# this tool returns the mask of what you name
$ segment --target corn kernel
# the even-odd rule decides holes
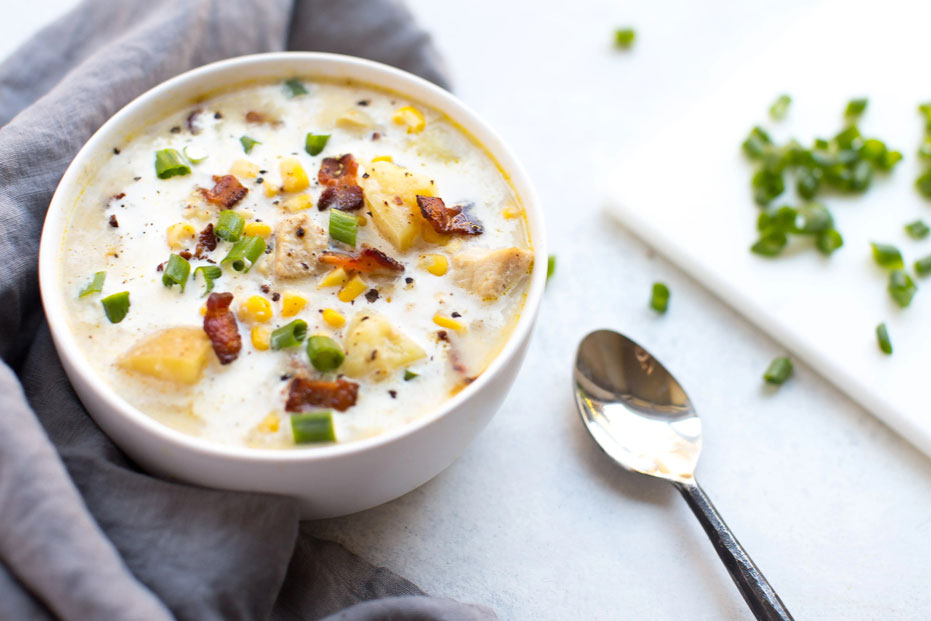
[[[425,127],[425,120],[423,114],[416,108],[412,106],[404,106],[395,111],[392,117],[393,121],[398,124],[407,126],[407,133],[420,133]]]
[[[263,222],[250,222],[244,226],[244,234],[247,236],[253,236],[266,237],[270,235],[272,231],[271,227],[267,224]]]
[[[393,164],[393,159],[391,155],[383,155],[375,157],[371,160],[374,164],[374,162],[378,162],[382,161],[387,162],[392,162]]]
[[[177,223],[168,227],[166,233],[167,242],[170,248],[175,249],[182,249],[188,246],[196,238],[196,231],[193,226],[187,223]]]
[[[343,285],[348,280],[348,276],[343,268],[339,267],[334,269],[325,275],[318,285],[318,288],[323,288]]]
[[[272,317],[272,309],[270,301],[262,296],[254,295],[241,304],[239,312],[240,319],[257,323],[261,323],[269,321]]]
[[[349,282],[347,282],[338,294],[338,299],[343,302],[349,302],[353,300],[366,290],[368,286],[357,273]]]
[[[269,349],[270,337],[270,330],[264,326],[256,325],[251,330],[250,334],[252,343],[255,349],[264,351]]]
[[[467,326],[461,322],[451,318],[439,315],[435,315],[433,318],[433,322],[437,325],[441,327],[458,331],[464,331]]]
[[[282,181],[282,190],[286,192],[297,192],[306,189],[309,185],[309,181],[306,173],[297,158],[283,158],[280,163],[280,169]]]
[[[502,216],[506,219],[512,219],[520,217],[522,211],[517,207],[512,205],[507,207],[502,210]]]
[[[289,212],[295,212],[308,209],[312,206],[312,198],[307,194],[299,194],[282,201],[281,206]]]
[[[358,226],[366,226],[367,224],[367,218],[362,214],[358,214],[357,217],[356,215],[357,219]]]
[[[298,294],[286,292],[282,297],[282,306],[281,315],[284,317],[290,317],[299,313],[307,305],[307,299]]]
[[[449,262],[447,256],[440,254],[424,255],[418,262],[421,268],[426,270],[436,276],[442,276],[446,274],[448,270]]]
[[[202,305],[199,310],[201,316],[205,316],[207,311],[206,305]]]
[[[274,412],[266,416],[259,424],[257,428],[259,431],[269,433],[277,433],[280,427],[280,417]]]
[[[265,196],[270,198],[276,196],[280,191],[280,187],[267,181],[263,183],[264,192]]]
[[[238,159],[231,164],[230,174],[241,179],[246,179],[257,178],[261,167],[245,159]]]
[[[346,320],[344,316],[336,310],[327,308],[322,311],[322,318],[326,323],[335,328],[340,328],[345,324]]]

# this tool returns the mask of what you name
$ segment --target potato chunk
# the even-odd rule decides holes
[[[348,326],[344,342],[346,357],[340,371],[351,377],[358,378],[369,375],[375,382],[385,379],[393,372],[426,356],[425,352],[416,343],[396,329],[386,318],[372,312],[364,311],[355,315]]]
[[[196,384],[200,379],[207,363],[211,345],[207,336],[200,327],[176,327],[164,330],[153,335],[138,343],[118,360],[117,364],[122,369],[135,372],[161,380],[187,384]]]
[[[528,274],[533,262],[533,252],[520,248],[513,247],[498,249],[471,248],[454,255],[452,261],[454,269],[453,278],[458,285],[486,299],[493,299],[503,294]]]
[[[366,205],[378,230],[398,251],[405,251],[411,246],[420,234],[423,220],[416,199],[416,195],[434,196],[435,190],[434,186],[426,176],[414,172],[387,161],[371,162],[366,170],[370,176],[362,181]]]

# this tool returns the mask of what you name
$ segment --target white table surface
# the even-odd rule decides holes
[[[486,604],[508,619],[747,619],[749,613],[689,509],[668,484],[621,471],[593,445],[575,414],[570,388],[570,366],[578,340],[591,329],[610,326],[629,334],[657,355],[683,381],[704,419],[705,450],[698,474],[707,492],[797,619],[924,619],[931,609],[931,462],[804,365],[778,392],[762,387],[760,375],[780,347],[605,216],[603,184],[590,182],[641,132],[649,132],[702,93],[702,85],[725,74],[736,64],[728,45],[772,33],[790,23],[802,0],[755,3],[677,0],[638,3],[474,0],[464,3],[411,0],[411,6],[447,58],[457,93],[500,131],[526,165],[545,203],[551,247],[558,256],[558,270],[549,287],[528,358],[513,391],[491,424],[452,467],[418,490],[391,503],[357,515],[313,523],[313,531],[413,580],[432,594]],[[45,0],[24,11],[6,12],[0,27],[0,58],[9,54],[30,32],[74,4],[73,0]],[[646,308],[651,282],[664,279],[673,291],[670,312],[659,318]],[[609,47],[614,26],[636,26],[639,40],[631,53],[617,53]],[[914,369],[916,382],[928,371]]]

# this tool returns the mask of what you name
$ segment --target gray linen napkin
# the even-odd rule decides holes
[[[349,53],[391,63],[444,85],[442,68],[429,40],[401,4],[391,0],[268,0],[260,3],[247,0],[88,0],[40,33],[0,65],[0,355],[6,364],[0,363],[0,619],[320,619],[490,619],[495,615],[485,608],[428,597],[414,585],[383,568],[374,567],[334,543],[316,540],[299,523],[295,501],[277,496],[207,490],[159,480],[140,472],[89,419],[63,373],[39,304],[37,281],[37,248],[42,222],[52,193],[66,166],[86,139],[114,112],[151,86],[195,66],[230,56],[289,48]]]

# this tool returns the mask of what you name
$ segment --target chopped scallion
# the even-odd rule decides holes
[[[825,255],[829,255],[838,249],[843,246],[843,239],[840,233],[834,229],[829,229],[819,234],[816,241],[817,248]]]
[[[222,274],[221,268],[214,265],[203,265],[198,267],[194,271],[194,277],[195,281],[199,272],[202,276],[206,285],[203,297],[210,293],[213,289],[215,280],[219,278]]]
[[[833,218],[829,210],[822,204],[813,202],[799,207],[794,232],[801,234],[819,234],[833,228]]]
[[[777,357],[769,365],[763,376],[764,380],[770,384],[779,385],[783,384],[791,375],[793,371],[793,365],[790,359],[786,357]]]
[[[219,238],[229,242],[236,242],[240,240],[244,229],[245,223],[242,215],[232,210],[225,210],[220,215],[214,230],[215,235]]]
[[[262,143],[250,137],[246,136],[243,136],[239,139],[245,153],[250,154],[253,148],[256,144],[260,144]]]
[[[308,92],[302,82],[296,79],[291,79],[284,82],[284,85],[288,93],[289,97],[294,97],[306,94]]]
[[[336,370],[344,361],[345,355],[342,349],[337,342],[328,336],[320,335],[310,336],[307,345],[307,351],[311,364],[318,370],[322,372],[328,372]],[[405,382],[409,379],[406,371],[405,376]]]
[[[301,319],[296,319],[272,332],[269,342],[271,349],[276,350],[297,346],[305,339],[307,330],[307,322]]]
[[[772,257],[779,255],[787,243],[787,237],[785,233],[780,231],[772,231],[762,236],[750,248],[753,253],[763,256]]]
[[[771,106],[769,111],[771,118],[778,121],[784,119],[791,103],[791,97],[786,94],[781,94]]]
[[[652,293],[650,303],[650,307],[658,313],[663,314],[667,311],[669,302],[670,292],[667,286],[661,282],[655,282],[652,287]]]
[[[891,245],[871,242],[873,256],[877,264],[884,268],[891,269],[899,269],[905,267],[901,253],[896,247]]]
[[[923,277],[931,274],[931,255],[927,256],[917,260],[914,264],[914,268],[917,274]]]
[[[925,222],[919,219],[905,225],[905,230],[909,236],[915,239],[922,239],[928,236],[931,230]]]
[[[931,198],[931,168],[916,179],[916,187],[921,195],[927,198]]]
[[[853,119],[861,116],[866,109],[868,102],[868,98],[858,98],[854,99],[851,99],[847,104],[844,115],[847,119]]]
[[[772,141],[769,135],[761,127],[757,126],[752,129],[750,133],[743,143],[742,147],[746,155],[751,159],[761,159],[766,153],[768,148],[772,146]]]
[[[416,378],[417,377],[419,377],[419,374],[411,371],[408,369],[406,369],[403,378],[404,381],[409,381]]]
[[[888,355],[892,354],[893,350],[889,334],[885,323],[880,323],[876,328],[876,334],[879,347],[881,351]]]
[[[547,267],[546,281],[548,282],[549,280],[554,274],[556,270],[556,255],[552,254],[548,256]]]
[[[305,138],[305,149],[308,154],[312,156],[315,156],[322,152],[328,142],[331,135],[315,134],[308,132]]]
[[[199,147],[189,145],[184,147],[183,151],[184,155],[191,163],[196,164],[201,162],[207,159],[208,155],[206,151]]]
[[[230,250],[226,257],[221,262],[221,264],[229,264],[235,271],[247,273],[255,263],[261,257],[265,250],[265,243],[263,238],[259,236],[246,236],[238,241]]]
[[[306,443],[332,442],[336,440],[331,410],[326,410],[291,415],[291,423],[292,433],[295,443],[301,444]]]
[[[353,215],[339,209],[330,209],[329,220],[329,234],[331,238],[346,244],[355,248],[358,223],[358,218]]]
[[[79,292],[79,298],[82,298],[93,293],[101,293],[106,276],[106,271],[99,271],[94,274],[92,280]]]
[[[890,273],[888,287],[889,294],[900,307],[907,307],[910,303],[916,292],[917,288],[914,282],[904,269],[895,269]]]
[[[165,286],[170,288],[174,285],[179,285],[182,293],[184,292],[191,268],[190,263],[182,257],[176,254],[171,254],[163,272],[162,281]]]
[[[119,323],[124,319],[128,312],[130,306],[129,291],[122,291],[124,292],[115,293],[102,299],[101,300],[106,316],[111,323]]]
[[[619,28],[615,30],[614,37],[614,43],[616,48],[627,50],[631,48],[636,38],[636,33],[634,29],[630,28]]]
[[[161,179],[167,179],[174,176],[185,175],[190,174],[191,169],[177,150],[169,148],[157,151],[155,155],[155,166],[157,177]]]

